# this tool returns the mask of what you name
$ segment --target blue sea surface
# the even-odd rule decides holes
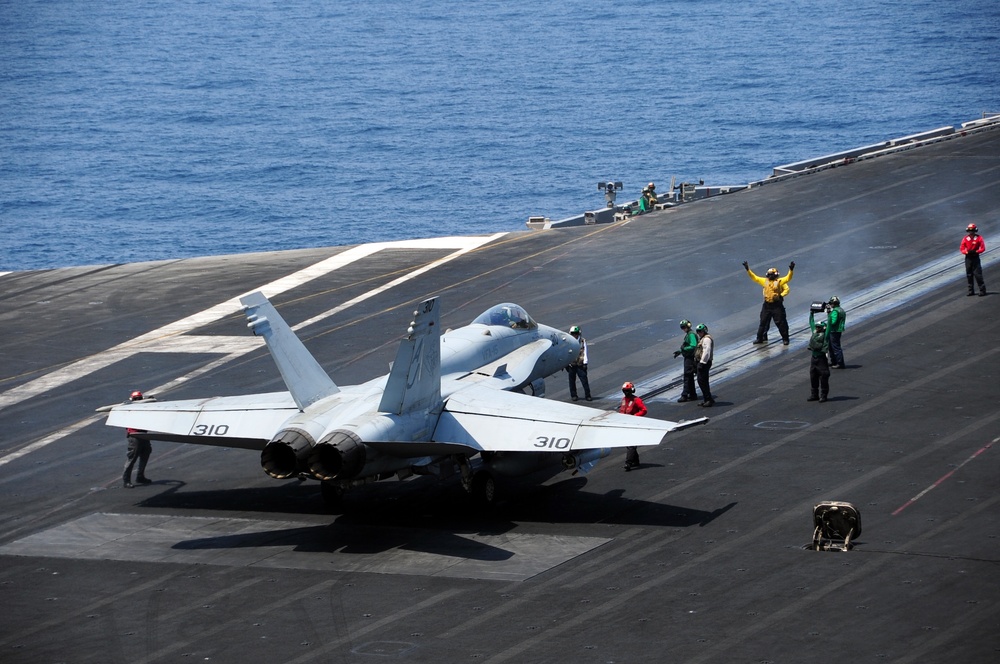
[[[596,182],[621,179],[631,199],[647,181],[698,180],[725,186],[763,179],[774,166],[1000,112],[1000,3],[985,0],[836,2],[683,0],[598,2],[449,2],[442,0],[375,0],[353,3],[307,0],[101,0],[0,0],[0,270],[23,270],[347,244],[421,237],[521,230],[531,214],[559,219],[604,205]]]

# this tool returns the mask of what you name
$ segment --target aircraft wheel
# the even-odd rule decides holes
[[[471,493],[474,499],[479,503],[486,506],[492,506],[496,503],[497,497],[497,486],[495,478],[489,472],[481,470],[474,475],[471,487]]]
[[[343,513],[343,505],[344,489],[340,486],[332,482],[321,481],[321,493],[324,501],[327,507],[332,513]]]

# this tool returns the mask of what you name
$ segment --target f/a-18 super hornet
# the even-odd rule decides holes
[[[262,293],[257,292],[240,298],[251,330],[263,338],[289,391],[177,401],[134,401],[111,408],[106,424],[132,429],[139,438],[260,450],[263,470],[273,478],[313,478],[321,481],[325,500],[336,507],[347,488],[379,480],[420,474],[444,477],[460,472],[463,486],[482,502],[494,502],[497,476],[521,476],[566,470],[586,473],[614,447],[656,445],[671,431],[705,421],[674,422],[636,417],[538,398],[544,391],[544,378],[565,367],[579,352],[578,342],[567,333],[536,323],[519,305],[504,303],[487,310],[469,325],[441,334],[438,298],[427,299],[418,306],[388,374],[357,386],[337,386]]]

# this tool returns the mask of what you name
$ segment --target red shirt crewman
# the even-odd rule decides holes
[[[647,409],[644,403],[639,397],[635,395],[635,385],[631,382],[625,382],[622,387],[623,397],[619,406],[618,412],[622,414],[640,416],[646,415]],[[639,457],[636,446],[627,446],[625,464],[623,468],[627,472],[634,468],[639,468],[640,464]]]
[[[974,281],[978,284],[980,297],[987,294],[983,276],[980,255],[986,251],[985,241],[978,233],[978,227],[974,224],[969,224],[966,229],[967,234],[963,239],[960,245],[960,251],[965,257],[965,264],[968,287],[968,296],[974,295]]]

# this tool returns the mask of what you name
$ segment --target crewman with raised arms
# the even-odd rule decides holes
[[[795,265],[794,261],[790,262],[788,272],[784,277],[780,277],[777,268],[772,267],[768,269],[765,277],[758,276],[751,270],[747,261],[743,261],[743,266],[751,280],[762,286],[764,299],[760,314],[760,321],[754,345],[766,343],[768,330],[773,319],[785,345],[789,344],[789,334],[786,314],[783,301],[790,291],[788,284],[792,278]]]

